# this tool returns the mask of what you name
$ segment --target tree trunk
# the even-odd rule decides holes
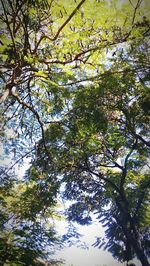
[[[125,231],[127,232],[124,231],[127,238],[135,253],[137,257],[140,261],[142,265],[143,266],[150,266],[150,262],[149,264],[148,260],[147,256],[146,256],[144,251],[142,247],[141,246],[138,235],[137,230],[136,233],[136,237],[135,234],[132,233],[132,229],[129,234],[128,230]]]
[[[131,217],[130,215],[131,234],[132,242],[132,244],[133,248],[137,257],[141,262],[142,266],[150,266],[150,262],[149,264],[148,259],[142,247],[140,239],[139,233],[134,223],[134,221]]]
[[[116,200],[116,204],[118,208],[121,211],[124,218],[124,223],[126,220],[126,225],[123,226],[120,222],[120,224],[124,233],[126,237],[133,249],[137,257],[140,261],[142,265],[143,266],[150,266],[150,264],[148,261],[148,259],[141,245],[140,240],[139,234],[136,228],[134,221],[131,216],[128,210],[128,203],[124,194],[125,193],[121,193],[121,196],[123,200],[123,202],[125,206],[123,209],[122,206],[119,201],[118,203]],[[127,225],[129,223],[130,225],[129,229]]]
[[[138,242],[139,241],[135,239],[134,241],[132,238],[133,246],[133,247],[138,259],[141,261],[142,266],[150,266],[150,262],[149,264],[147,257],[144,252],[142,248],[140,246]]]

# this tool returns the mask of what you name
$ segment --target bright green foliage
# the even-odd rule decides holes
[[[47,260],[48,265],[59,265],[62,263],[59,261],[54,261],[49,258],[49,254],[55,252],[53,247],[55,242],[55,248],[60,243],[57,237],[53,226],[52,221],[50,222],[51,217],[54,216],[53,204],[49,202],[49,206],[46,210],[42,204],[42,207],[38,198],[39,196],[41,200],[40,194],[42,191],[39,186],[35,193],[34,187],[30,185],[29,186],[22,183],[15,184],[16,182],[5,177],[5,183],[3,179],[1,182],[0,195],[0,232],[0,265],[18,265],[16,266],[25,265],[45,265]]]
[[[32,265],[36,263],[34,259],[38,256],[44,259],[43,251],[48,243],[56,242],[50,225],[48,237],[44,216],[51,218],[59,189],[63,182],[66,186],[64,197],[78,201],[68,211],[69,220],[76,220],[82,224],[91,223],[90,212],[97,212],[107,220],[109,227],[106,233],[109,241],[106,245],[116,258],[124,261],[139,253],[139,259],[147,266],[143,250],[147,253],[148,197],[147,188],[149,184],[147,171],[144,167],[147,163],[149,145],[148,140],[149,82],[149,62],[147,41],[149,34],[149,15],[148,1],[109,1],[87,0],[78,1],[70,0],[65,1],[61,0],[12,0],[0,1],[0,9],[1,36],[0,59],[0,82],[2,90],[2,96],[0,100],[2,107],[0,115],[2,123],[2,131],[1,136],[5,156],[12,157],[12,162],[7,169],[2,169],[1,195],[2,213],[2,222],[8,226],[2,227],[1,252],[4,256],[9,254],[12,265],[18,263],[29,265],[25,258],[32,257]],[[26,157],[32,158],[31,166],[26,175],[21,181],[15,180],[10,186],[10,196],[4,181],[6,176],[10,182],[11,171],[15,164],[22,163]],[[5,234],[11,245],[5,254],[3,247],[7,247]],[[115,229],[116,225],[118,234],[116,239]],[[135,239],[139,240],[139,244],[135,245]],[[26,243],[31,248],[25,250]],[[38,225],[41,218],[43,225]],[[141,243],[139,235],[143,237]],[[121,250],[123,246],[126,253]],[[108,206],[110,211],[105,211]],[[17,263],[13,254],[17,257]],[[127,256],[127,246],[129,247]]]
[[[127,1],[104,1],[88,0],[78,1],[68,0],[64,2],[60,0],[56,1],[1,1],[1,8],[2,12],[1,21],[1,72],[2,96],[1,101],[5,104],[2,117],[7,120],[4,124],[4,128],[14,128],[15,135],[24,139],[30,136],[28,140],[30,147],[41,135],[44,139],[44,125],[61,115],[61,111],[67,108],[68,99],[71,97],[70,92],[72,85],[78,84],[79,80],[93,80],[93,76],[100,78],[101,74],[107,69],[108,59],[106,59],[107,54],[111,54],[120,44],[142,38],[148,35],[149,25],[149,11],[146,7],[148,1],[137,1],[137,3],[131,3]],[[20,156],[15,142],[13,149],[17,149],[16,155]]]

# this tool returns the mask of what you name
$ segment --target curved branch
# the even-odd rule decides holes
[[[82,0],[73,11],[68,18],[62,25],[58,30],[54,38],[52,39],[55,40],[56,40],[62,30],[68,23],[80,8],[86,0]]]
[[[73,11],[67,19],[61,26],[58,30],[55,36],[52,38],[49,37],[44,35],[42,36],[41,37],[38,42],[35,48],[33,53],[35,53],[42,40],[45,38],[49,39],[51,41],[55,41],[58,37],[60,33],[63,29],[69,22],[76,13],[80,8],[86,0],[82,0]]]
[[[97,173],[90,169],[89,165],[88,164],[87,157],[85,161],[86,167],[84,170],[86,170],[90,173],[96,176],[102,180],[103,180],[107,183],[111,185],[111,187],[115,189],[120,195],[121,193],[121,192],[119,188],[117,187],[113,181],[106,177],[103,177],[105,176],[101,173]]]
[[[43,126],[43,122],[42,122],[38,113],[33,107],[26,103],[21,99],[20,98],[18,95],[12,92],[11,93],[11,94],[18,102],[19,103],[27,109],[28,109],[33,113],[37,120],[41,128],[42,136],[43,144],[47,155],[50,160],[50,155],[46,145],[45,134]]]

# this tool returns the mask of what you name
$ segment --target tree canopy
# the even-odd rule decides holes
[[[123,1],[69,0],[65,1],[57,0],[17,0],[9,1],[1,1],[0,16],[1,23],[0,72],[0,80],[2,91],[1,100],[1,114],[2,128],[1,137],[3,145],[3,157],[12,158],[12,163],[8,166],[1,166],[0,195],[2,221],[0,251],[2,255],[1,265],[43,265],[51,253],[51,245],[59,243],[52,225],[51,221],[57,201],[57,195],[73,202],[66,212],[68,220],[78,222],[84,225],[92,222],[91,213],[95,213],[99,221],[103,223],[106,228],[106,239],[97,238],[95,245],[99,247],[103,246],[110,251],[115,258],[121,261],[128,261],[137,256],[143,266],[149,265],[148,259],[149,255],[149,189],[150,181],[149,174],[148,159],[150,143],[148,139],[149,129],[149,39],[149,19],[148,1]],[[31,158],[30,166],[23,179],[17,179],[14,165],[24,163],[24,158]],[[59,263],[49,260],[49,265]],[[49,247],[46,255],[45,248]]]

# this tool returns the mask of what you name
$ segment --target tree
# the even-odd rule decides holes
[[[72,92],[72,102],[70,110],[59,123],[51,124],[46,132],[45,139],[51,155],[51,160],[47,162],[46,155],[42,146],[42,141],[39,142],[39,147],[36,160],[32,163],[34,168],[39,167],[41,172],[44,172],[47,179],[53,176],[59,176],[59,181],[66,185],[64,195],[65,199],[77,201],[68,208],[68,219],[83,224],[87,224],[91,222],[90,212],[97,212],[99,220],[107,226],[106,235],[109,240],[102,243],[116,258],[122,261],[129,261],[136,255],[143,265],[149,265],[147,258],[149,254],[148,248],[149,244],[148,211],[148,194],[150,182],[148,170],[148,155],[149,151],[148,132],[148,126],[149,114],[147,109],[149,98],[147,94],[149,81],[149,76],[145,75],[142,68],[142,60],[135,65],[133,60],[129,60],[138,52],[134,50],[134,53],[129,50],[126,56],[121,55],[121,61],[117,60],[108,75],[104,75],[101,81],[95,85],[80,86]],[[143,42],[139,47],[144,49]],[[148,61],[145,67],[148,71]],[[101,241],[96,243],[101,246]]]
[[[0,215],[1,219],[0,226],[0,265],[42,265],[61,265],[61,261],[55,260],[50,259],[50,254],[54,253],[54,248],[61,245],[60,241],[57,236],[52,222],[51,220],[54,215],[53,205],[53,201],[49,204],[49,208],[45,210],[40,201],[40,194],[42,192],[38,184],[35,188],[35,184],[24,184],[26,183],[16,181],[14,178],[10,179],[10,177],[5,176],[5,180],[1,180],[0,187]]]
[[[1,1],[1,74],[2,95],[1,99],[2,109],[1,115],[3,132],[1,134],[5,153],[13,156],[12,164],[8,169],[2,169],[3,178],[2,187],[6,176],[10,179],[11,171],[17,163],[29,156],[32,158],[32,166],[24,180],[22,180],[25,191],[18,195],[15,204],[25,204],[29,213],[24,212],[20,214],[20,221],[26,214],[28,219],[32,219],[34,215],[42,217],[44,210],[55,205],[55,200],[62,182],[61,177],[66,172],[67,187],[73,186],[72,195],[66,190],[67,197],[73,198],[79,192],[77,184],[82,187],[82,181],[87,175],[92,188],[85,188],[90,193],[94,190],[102,188],[101,193],[102,207],[111,201],[114,209],[118,200],[111,194],[114,190],[113,183],[118,187],[118,182],[122,179],[123,193],[120,187],[116,192],[116,197],[121,196],[121,202],[118,207],[117,223],[128,215],[121,210],[124,203],[124,187],[129,177],[125,178],[129,172],[128,165],[135,166],[136,162],[132,157],[135,151],[135,156],[140,156],[139,169],[146,161],[147,143],[147,95],[145,86],[148,76],[140,74],[140,87],[136,81],[136,66],[143,74],[145,66],[144,59],[139,52],[141,67],[134,61],[130,54],[131,65],[128,65],[126,56],[122,59],[127,46],[132,47],[137,40],[146,39],[149,33],[149,27],[147,1],[137,1],[136,5],[130,1],[121,4],[117,1],[94,1],[90,0],[74,1],[68,0],[65,4],[64,1],[16,0],[10,1]],[[147,182],[141,175],[140,181],[136,181],[139,191],[133,201],[134,210],[134,200],[139,199],[137,218],[141,213],[141,217],[135,224],[128,220],[120,230],[132,248],[137,230],[132,234],[133,240],[129,239],[128,235],[135,225],[144,223],[142,232],[146,230],[144,215],[144,210],[147,202],[145,189]],[[79,200],[78,206],[74,205],[74,214],[83,224],[91,220],[88,216],[82,217],[85,207],[80,196],[85,196],[79,193]],[[120,173],[109,172],[109,179],[104,169],[112,168],[112,163],[120,169]],[[124,166],[119,166],[118,161],[123,155],[122,147],[125,151],[126,157]],[[130,106],[130,97],[138,98],[139,106],[134,103]],[[98,169],[100,158],[104,165],[102,171]],[[124,121],[116,127],[117,116]],[[120,53],[122,69],[118,69],[120,61],[116,61]],[[92,178],[96,170],[95,178],[100,178],[100,185]],[[119,89],[128,83],[129,91]],[[118,95],[118,91],[110,90],[114,86],[120,90]],[[78,182],[74,181],[77,173],[80,178]],[[83,86],[84,82],[90,82],[91,86]],[[132,91],[133,84],[140,89]],[[110,60],[106,58],[107,54],[113,55]],[[10,128],[13,128],[10,138],[8,138]],[[11,212],[15,212],[17,208],[11,207]],[[69,210],[70,219],[73,211]],[[33,233],[31,240],[35,243]],[[116,63],[111,62],[114,56]],[[137,128],[133,127],[133,119]],[[142,242],[146,250],[146,242]],[[139,146],[139,142],[142,146],[143,152]],[[132,209],[129,205],[129,215]],[[13,184],[14,189],[18,181]],[[129,221],[130,228],[126,227]],[[99,155],[99,149],[103,151]],[[110,153],[116,149],[116,153]],[[118,144],[115,142],[118,137]],[[64,159],[68,160],[67,165]],[[130,196],[130,187],[128,192]]]

